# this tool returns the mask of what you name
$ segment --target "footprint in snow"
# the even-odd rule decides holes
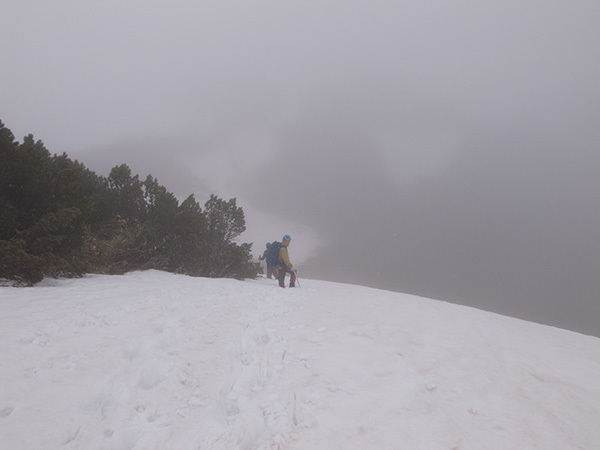
[[[12,414],[14,410],[14,407],[10,406],[8,406],[0,410],[0,418],[6,418]]]

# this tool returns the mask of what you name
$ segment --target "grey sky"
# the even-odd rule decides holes
[[[18,139],[31,132],[53,152],[66,152],[100,173],[124,161],[143,176],[150,172],[177,194],[216,192],[223,196],[237,196],[247,211],[275,217],[299,227],[310,227],[329,250],[317,251],[315,242],[305,244],[316,257],[304,263],[301,270],[312,276],[361,283],[446,299],[600,335],[600,252],[598,234],[600,223],[600,3],[593,1],[331,1],[59,1],[4,0],[0,20],[0,44],[3,60],[0,76],[0,118]],[[275,239],[267,225],[264,236],[254,230],[257,252],[267,240]],[[293,240],[300,253],[302,238]]]

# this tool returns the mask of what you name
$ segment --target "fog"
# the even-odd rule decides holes
[[[201,202],[209,193],[236,198],[247,214],[248,234],[257,255],[268,241],[292,234],[290,253],[302,276],[355,283],[433,297],[600,336],[600,19],[598,2],[528,1],[393,2],[389,1],[215,2],[159,1],[99,2],[8,0],[0,18],[0,46],[4,60],[0,74],[0,118],[18,139],[32,132],[53,153],[65,152],[102,174],[123,161],[143,176],[149,173],[182,198],[193,192]]]
[[[359,120],[351,114],[344,117],[321,112],[299,121],[281,141],[282,157],[263,169],[264,178],[270,178],[279,188],[273,191],[266,185],[255,200],[266,208],[274,203],[299,220],[314,224],[331,243],[300,267],[307,275],[413,293],[463,303],[514,316],[593,333],[598,332],[600,282],[599,197],[600,153],[597,148],[580,142],[577,135],[569,136],[549,130],[544,136],[517,125],[481,130],[474,127],[464,133],[461,141],[452,138],[454,149],[436,169],[399,183],[398,176],[402,171],[389,162],[381,145],[366,136]],[[415,162],[407,151],[406,160]]]

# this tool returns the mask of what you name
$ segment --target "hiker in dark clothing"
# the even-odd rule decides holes
[[[291,263],[289,258],[288,251],[288,247],[291,241],[291,237],[288,235],[284,235],[282,241],[281,246],[279,250],[277,265],[279,286],[283,288],[285,287],[285,277],[286,273],[290,273],[290,280],[289,287],[295,287],[296,277],[296,270]]]
[[[273,264],[269,263],[268,259],[266,262],[267,268],[267,272],[266,277],[271,279],[274,275],[276,279],[278,275],[277,269],[275,269]],[[263,255],[258,257],[258,259],[262,261],[267,259],[267,256],[270,250],[271,243],[266,243],[266,249],[263,254]]]

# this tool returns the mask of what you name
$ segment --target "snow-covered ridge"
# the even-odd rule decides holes
[[[527,449],[595,449],[600,439],[600,339],[448,303],[362,287],[300,279],[301,288],[280,290],[272,280],[243,281],[194,278],[153,271],[116,276],[91,275],[77,280],[49,280],[35,288],[0,288],[0,444],[6,449]]]

